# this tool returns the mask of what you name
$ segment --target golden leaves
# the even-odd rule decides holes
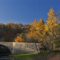
[[[53,9],[50,9],[49,13],[48,13],[48,19],[47,19],[47,23],[45,23],[43,19],[40,19],[40,21],[38,23],[36,19],[34,20],[34,22],[32,23],[31,27],[28,30],[30,31],[26,35],[27,35],[26,38],[28,38],[29,39],[30,38],[30,40],[33,40],[36,41],[37,40],[37,41],[41,41],[42,40],[45,41],[45,39],[47,39],[48,38],[48,35],[50,36],[50,35],[52,36],[53,33],[52,32],[54,32],[55,33],[54,30],[58,24],[57,24],[57,18],[55,13]],[[15,40],[16,42],[24,42],[24,39],[22,37],[20,37],[19,36],[16,38],[16,40]],[[27,40],[25,39],[25,40]],[[23,36],[23,35],[22,35]],[[47,38],[46,37],[47,37]]]
[[[47,23],[49,28],[53,30],[57,25],[57,18],[55,13],[53,9],[50,9],[49,13],[48,14],[48,18]]]
[[[24,39],[21,37],[17,36],[17,39],[16,37],[15,42],[24,42]]]
[[[52,17],[56,15],[54,9],[52,7],[49,11],[48,16],[51,17]]]
[[[48,26],[46,24],[45,26],[45,32],[48,32],[49,30]]]

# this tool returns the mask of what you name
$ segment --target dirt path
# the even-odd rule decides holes
[[[49,59],[47,60],[60,60],[60,54],[59,54],[57,55],[56,55],[49,57]]]

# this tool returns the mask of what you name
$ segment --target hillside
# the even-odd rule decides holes
[[[18,35],[23,33],[27,33],[30,26],[31,25],[25,25],[19,24],[15,24],[9,23],[11,24],[0,24],[0,41],[3,42],[13,42],[14,40],[17,36]]]

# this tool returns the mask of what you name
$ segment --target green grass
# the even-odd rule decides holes
[[[17,55],[14,55],[15,59],[18,60],[30,60],[28,59],[32,60],[33,58],[34,56],[35,58],[35,54],[25,54],[19,55],[21,54]]]
[[[38,54],[22,54],[14,55],[14,57],[15,59],[13,60],[41,60],[39,59],[43,60],[45,60],[43,59],[47,60],[48,55],[49,56],[53,56],[57,54],[60,54],[60,52],[55,51],[49,52],[43,51],[45,52],[42,52]]]
[[[48,54],[49,53],[43,52],[42,53],[36,54],[24,54],[14,55],[15,60],[40,60],[41,57],[42,59],[45,58],[46,60],[46,58]]]

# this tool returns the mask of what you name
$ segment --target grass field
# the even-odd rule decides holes
[[[34,54],[30,54],[26,55],[24,54],[22,55],[17,55],[13,56],[15,57],[15,60],[32,60],[36,57],[34,56],[38,56]]]
[[[22,55],[18,54],[20,55],[14,55],[14,59],[15,58],[14,60],[36,60],[36,59],[41,60],[38,58],[42,57],[42,54],[20,54]],[[40,57],[40,55],[41,55],[41,56]]]
[[[23,54],[19,55],[21,54],[17,55],[14,55],[14,59],[15,58],[14,60],[47,60],[47,59],[49,56],[53,56],[59,54],[60,56],[60,52],[42,52],[38,54]]]

